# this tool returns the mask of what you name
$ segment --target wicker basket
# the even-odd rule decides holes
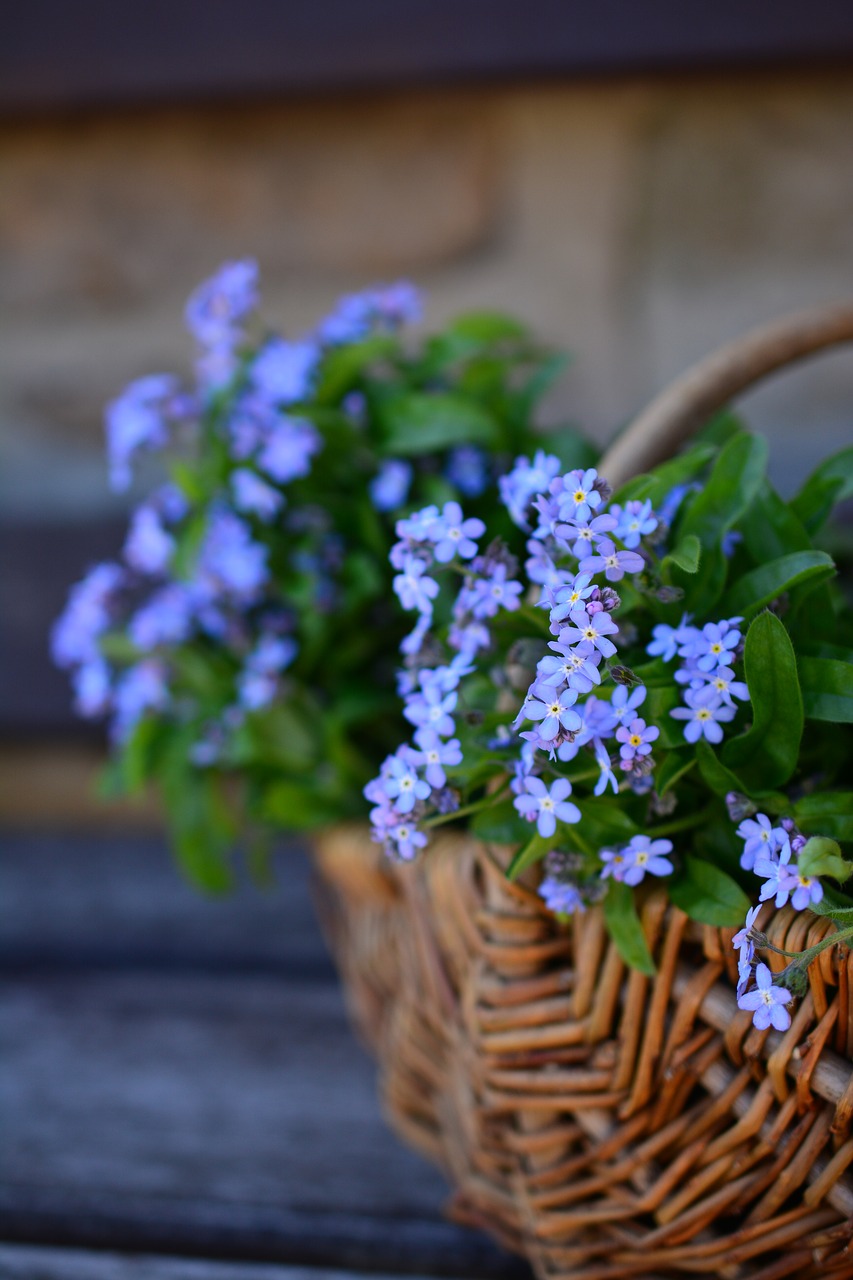
[[[650,888],[641,905],[642,922],[659,970],[653,980],[627,969],[606,934],[599,907],[577,916],[568,928],[558,923],[536,894],[537,868],[513,885],[504,875],[508,852],[464,836],[443,836],[413,865],[394,867],[360,827],[334,830],[317,843],[322,915],[346,985],[355,1022],[379,1060],[384,1108],[400,1134],[443,1168],[455,1189],[450,1215],[489,1232],[529,1258],[539,1276],[607,1280],[712,1275],[741,1280],[853,1275],[853,1024],[853,955],[843,947],[825,949],[810,968],[810,987],[786,1033],[756,1031],[734,998],[737,970],[730,932],[697,925],[670,904],[662,887]],[[853,308],[799,316],[751,336],[700,365],[655,402],[601,465],[617,482],[667,454],[697,420],[772,369],[828,344],[853,338]],[[785,909],[760,922],[778,946],[798,950],[835,929],[827,919]]]

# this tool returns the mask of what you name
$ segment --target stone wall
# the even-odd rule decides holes
[[[604,439],[684,365],[749,325],[792,308],[853,293],[853,76],[839,74],[772,75],[529,86],[314,100],[5,122],[0,128],[0,290],[4,299],[0,353],[0,508],[11,517],[87,519],[110,511],[101,452],[101,406],[131,376],[184,366],[191,353],[179,319],[188,290],[227,257],[252,254],[261,260],[266,313],[292,332],[316,320],[338,293],[377,280],[409,275],[426,288],[433,323],[458,309],[485,306],[512,309],[577,358],[549,408]],[[789,489],[818,456],[850,438],[853,354],[838,354],[773,384],[745,402],[752,421],[773,438],[776,474]]]

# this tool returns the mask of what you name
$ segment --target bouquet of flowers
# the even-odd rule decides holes
[[[246,260],[227,264],[190,297],[185,318],[198,350],[192,387],[167,374],[133,382],[106,411],[107,445],[112,488],[129,489],[134,463],[156,453],[160,479],[133,513],[120,561],[97,564],[74,589],[52,636],[53,659],[72,673],[76,708],[82,716],[109,716],[114,754],[108,785],[118,792],[158,784],[183,866],[210,889],[226,885],[234,838],[280,826],[294,831],[358,813],[361,789],[399,735],[401,724],[392,691],[397,646],[405,628],[393,605],[388,562],[395,520],[408,504],[433,504],[449,547],[464,527],[459,502],[503,531],[509,523],[498,503],[496,479],[515,453],[535,447],[532,419],[538,401],[564,362],[536,345],[517,322],[491,313],[463,316],[437,334],[412,340],[407,329],[420,318],[420,298],[411,285],[398,284],[347,297],[308,335],[289,340],[267,329],[259,317],[257,266]],[[567,429],[555,433],[550,444],[568,467],[593,456],[579,436]],[[432,588],[412,577],[412,590],[419,599]]]
[[[411,733],[366,788],[374,836],[395,860],[409,860],[426,848],[433,829],[465,819],[476,837],[513,849],[508,874],[513,878],[541,861],[538,890],[549,908],[565,918],[600,901],[607,928],[624,961],[647,974],[655,971],[637,908],[652,883],[665,883],[672,902],[698,923],[739,928],[739,1001],[760,1028],[790,1026],[789,1003],[806,988],[806,968],[823,947],[853,937],[853,900],[842,889],[853,871],[853,614],[828,546],[827,522],[836,501],[853,493],[853,448],[823,462],[792,501],[783,501],[765,476],[766,445],[725,414],[684,452],[614,492],[593,467],[567,470],[552,452],[520,457],[498,484],[512,534],[474,514],[450,526],[435,504],[399,520],[391,556],[396,594],[417,622],[403,642],[398,687]],[[771,913],[787,905],[829,916],[838,930],[773,973],[760,957],[773,949],[764,931]]]

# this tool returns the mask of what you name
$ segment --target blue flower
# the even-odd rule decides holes
[[[256,599],[268,577],[268,548],[253,541],[250,529],[239,517],[228,511],[218,510],[212,515],[199,557],[198,568],[200,582],[216,594],[221,591],[238,601],[250,603]]]
[[[101,657],[97,657],[77,668],[71,679],[75,695],[74,705],[76,712],[87,719],[105,714],[110,707],[112,688],[111,670]]]
[[[434,788],[443,788],[446,783],[445,766],[452,767],[461,764],[463,757],[459,740],[454,738],[444,743],[435,730],[423,728],[416,732],[415,741],[420,750],[412,756],[413,762],[420,767],[424,767],[426,780]]]
[[[311,459],[322,447],[322,439],[312,424],[300,419],[282,418],[270,429],[265,443],[258,457],[258,464],[274,481],[283,484],[308,474],[311,469]]]
[[[751,870],[754,866],[757,857],[771,856],[777,853],[789,842],[787,833],[781,826],[774,828],[769,818],[764,813],[756,813],[754,819],[744,819],[738,827],[736,833],[745,843],[740,862],[741,867],[746,870]]]
[[[379,286],[361,293],[343,296],[332,313],[317,328],[318,339],[327,346],[359,341],[368,336],[373,329],[395,329],[406,323],[418,323],[422,313],[422,302],[420,292],[410,282],[401,281],[385,286]]]
[[[255,514],[264,522],[270,522],[283,506],[285,500],[282,494],[264,481],[254,472],[248,468],[243,467],[235,470],[232,474],[231,481],[235,505],[239,511]]]
[[[585,559],[593,549],[605,541],[615,528],[616,522],[614,517],[605,513],[582,520],[576,518],[567,523],[557,523],[554,527],[554,535],[563,543],[570,544],[569,549],[576,558]],[[582,572],[593,572],[584,568]]]
[[[71,589],[65,610],[54,625],[51,636],[51,651],[54,662],[64,668],[92,662],[99,656],[97,640],[110,624],[115,597],[124,585],[126,575],[120,565],[105,561],[95,566],[82,580]]]
[[[473,445],[462,445],[452,450],[448,457],[445,473],[446,477],[464,496],[475,498],[483,494],[488,482],[488,474],[486,456],[482,450]]]
[[[417,610],[422,614],[432,616],[432,600],[439,594],[439,583],[426,574],[427,566],[424,561],[410,554],[403,565],[401,573],[394,577],[392,586],[405,610]]]
[[[299,341],[289,341],[275,336],[269,341],[256,358],[251,370],[251,379],[256,392],[272,404],[279,405],[289,405],[305,399],[310,392],[320,352],[313,342]]]
[[[141,505],[133,514],[128,535],[124,547],[124,555],[127,562],[131,567],[142,573],[154,575],[163,573],[167,568],[175,549],[175,540],[163,527],[157,512],[151,505]]]
[[[538,889],[539,895],[543,898],[548,909],[559,914],[570,914],[577,910],[581,911],[585,910],[585,905],[579,890],[577,886],[565,880],[551,876],[544,878]]]
[[[666,839],[653,840],[645,835],[638,835],[631,838],[627,846],[617,850],[602,849],[600,855],[604,864],[601,874],[602,878],[611,877],[632,887],[638,885],[647,874],[662,876],[671,874],[675,867],[666,855],[672,851],[672,842]]]
[[[652,509],[651,500],[642,501],[630,500],[622,507],[618,504],[613,504],[609,510],[617,519],[616,536],[630,549],[638,547],[643,537],[648,536],[658,527],[658,521]]]
[[[128,625],[128,633],[133,643],[143,652],[147,652],[161,645],[176,645],[186,640],[191,632],[195,601],[193,590],[182,583],[170,583],[156,592],[133,615]]]
[[[428,537],[434,544],[435,559],[441,563],[448,563],[457,556],[462,559],[470,559],[476,555],[478,550],[475,538],[479,538],[485,531],[485,524],[478,518],[464,518],[460,505],[455,502],[449,502],[444,505],[442,513],[429,526]]]
[[[164,710],[169,700],[166,668],[160,661],[147,659],[125,671],[116,682],[114,693],[115,715],[111,731],[118,742],[125,741],[144,714],[150,710]]]
[[[415,695],[408,701],[403,714],[411,723],[419,728],[430,728],[443,737],[451,737],[456,729],[451,715],[457,704],[457,695],[456,691],[443,695],[441,689],[427,685],[420,694]]]
[[[500,497],[515,524],[522,529],[529,529],[528,512],[533,497],[547,492],[550,482],[559,474],[561,463],[557,457],[538,449],[532,461],[524,457],[517,457],[512,471],[498,479]]]
[[[688,689],[684,695],[687,706],[674,709],[669,713],[673,718],[687,720],[684,732],[685,740],[693,744],[703,737],[710,743],[717,744],[722,740],[723,734],[720,724],[731,721],[735,715],[735,709],[720,703],[715,690],[709,686],[698,690]]]
[[[131,382],[120,396],[108,405],[105,416],[107,451],[112,489],[119,492],[128,489],[132,478],[130,462],[140,449],[158,450],[168,443],[167,415],[169,403],[177,389],[176,379],[169,375],[151,375]]]
[[[418,850],[426,846],[427,842],[427,835],[418,829],[414,823],[403,821],[387,829],[384,835],[386,849],[390,855],[404,861],[409,861],[415,858]]]
[[[737,997],[738,1008],[753,1012],[753,1025],[760,1030],[764,1030],[771,1026],[781,1032],[787,1031],[791,1024],[791,1017],[786,1006],[790,1003],[791,995],[788,991],[773,985],[771,972],[765,963],[758,963],[756,970],[756,988]]]
[[[525,718],[539,723],[539,736],[543,744],[551,743],[558,735],[563,736],[579,731],[582,723],[581,716],[573,709],[578,697],[577,691],[567,688],[561,694],[550,690],[546,687],[541,694],[536,693],[526,704]],[[538,686],[534,686],[534,691],[538,690]]]
[[[563,476],[560,482],[552,483],[551,492],[557,496],[559,505],[559,520],[564,521],[576,520],[585,523],[591,519],[592,511],[598,508],[602,501],[601,494],[595,486],[598,479],[597,471],[592,467],[583,471],[576,469]]]
[[[564,778],[558,778],[549,789],[541,778],[529,774],[523,781],[524,790],[514,799],[514,806],[525,819],[530,822],[536,821],[538,834],[544,838],[550,838],[556,830],[557,821],[569,823],[578,823],[582,815],[576,805],[566,799],[572,792],[571,782]]]
[[[602,611],[591,616],[584,609],[577,609],[571,613],[570,620],[573,625],[562,630],[558,638],[561,644],[571,644],[586,642],[598,649],[605,657],[611,657],[616,651],[616,645],[606,637],[618,633],[618,628],[607,612]]]
[[[515,581],[507,581],[508,570],[505,564],[499,563],[492,567],[488,576],[477,579],[470,588],[470,611],[475,618],[480,620],[493,617],[502,609],[513,611],[519,607],[519,597],[523,590],[522,583]]]
[[[610,540],[601,540],[598,549],[598,554],[586,557],[580,561],[580,567],[583,572],[597,573],[603,570],[607,580],[613,582],[621,580],[626,573],[638,573],[644,568],[644,560],[637,552],[629,550],[616,550],[615,546]]]
[[[186,320],[189,330],[203,347],[230,348],[240,333],[243,322],[256,307],[258,302],[258,266],[252,259],[225,263],[215,275],[199,286],[190,297],[186,309]]]
[[[413,469],[410,463],[397,459],[389,459],[383,462],[378,473],[369,483],[368,490],[370,498],[375,508],[381,512],[393,511],[403,505],[406,501],[413,477]]]
[[[625,771],[632,771],[635,761],[651,753],[651,743],[658,738],[660,731],[656,726],[647,726],[644,720],[636,718],[626,727],[623,723],[616,731],[616,738],[622,744],[620,748],[620,767]]]
[[[398,754],[390,759],[383,771],[383,786],[386,794],[393,802],[393,806],[398,814],[405,815],[411,813],[417,801],[428,798],[431,788],[429,783],[419,778],[412,762]]]

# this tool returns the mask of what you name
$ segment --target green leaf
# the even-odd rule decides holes
[[[787,504],[782,500],[765,479],[760,487],[751,505],[738,522],[738,529],[743,534],[744,544],[751,558],[759,564],[775,560],[790,553],[811,549],[811,540],[804,526]]]
[[[416,456],[467,442],[496,447],[500,442],[500,429],[496,420],[480,403],[453,392],[429,394],[411,392],[391,397],[381,406],[380,413],[383,430],[383,453],[399,456]]]
[[[853,901],[845,894],[828,886],[824,886],[824,894],[822,900],[816,904],[811,904],[810,909],[816,914],[832,919],[843,928],[853,925]]]
[[[568,841],[576,831],[588,843],[597,850],[608,845],[626,843],[641,830],[626,812],[621,802],[614,797],[601,796],[584,798],[574,797],[581,812],[581,820],[577,827],[566,827]]]
[[[555,353],[542,360],[534,371],[513,396],[514,408],[521,420],[526,422],[539,402],[559,378],[569,362],[569,357],[563,353]],[[582,461],[571,465],[585,465]]]
[[[317,828],[328,821],[326,805],[313,787],[288,780],[281,780],[268,787],[265,792],[262,804],[262,814],[265,819],[288,831],[303,831]]]
[[[535,442],[548,452],[557,456],[565,469],[586,468],[595,465],[598,454],[595,446],[578,431],[569,426],[550,431]]]
[[[823,791],[806,796],[796,802],[793,810],[795,819],[799,827],[807,834],[812,832],[842,841],[853,841],[853,791]]]
[[[658,466],[653,472],[635,477],[619,488],[614,495],[614,500],[624,504],[628,500],[650,500],[655,508],[673,488],[694,479],[717,452],[714,444],[697,444],[677,456]]]
[[[796,769],[803,729],[803,706],[793,645],[781,621],[771,612],[763,612],[754,619],[747,633],[744,654],[745,675],[752,705],[753,723],[748,732],[726,742],[722,752],[723,762],[738,771],[748,787],[767,789],[784,784]]]
[[[705,741],[701,739],[695,744],[695,750],[702,778],[711,791],[720,796],[724,796],[731,791],[738,792],[746,794],[747,790],[744,782],[732,771],[723,764],[711,746]]]
[[[611,880],[603,905],[604,916],[609,933],[623,960],[631,967],[648,976],[655,976],[656,968],[647,943],[635,902],[633,890],[626,884]]]
[[[801,657],[798,664],[799,676],[803,699],[804,713],[807,719],[842,723],[853,723],[853,665],[846,661],[815,657]]]
[[[328,351],[322,362],[315,398],[322,406],[337,403],[343,395],[357,385],[372,366],[395,355],[399,350],[399,341],[388,335],[374,335],[361,342],[341,344]]]
[[[483,841],[509,845],[523,843],[529,839],[529,824],[519,816],[511,800],[505,800],[497,805],[477,813],[473,818],[470,824],[473,834]]]
[[[824,552],[813,550],[805,550],[792,553],[760,565],[739,578],[725,597],[719,611],[723,615],[749,617],[781,595],[807,583],[814,587],[834,576],[836,568],[832,558]]]
[[[699,568],[701,557],[701,545],[698,538],[695,534],[688,534],[680,539],[674,550],[664,557],[660,568],[666,572],[671,565],[675,565],[686,573],[695,574]]]
[[[688,772],[696,765],[697,761],[694,754],[684,751],[670,751],[656,772],[655,778],[658,795],[663,795],[669,790]]]
[[[476,311],[461,314],[449,323],[445,332],[455,336],[459,336],[479,344],[489,345],[503,341],[518,342],[528,338],[528,332],[525,326],[514,318],[498,312]]]
[[[829,838],[821,836],[815,836],[810,838],[797,855],[797,870],[806,876],[828,876],[843,884],[853,873],[853,864],[845,859],[837,842]]]
[[[675,569],[672,581],[685,589],[685,607],[695,609],[700,607],[705,615],[712,608],[722,593],[729,564],[722,551],[722,539],[752,502],[763,481],[767,452],[766,442],[758,437],[741,433],[732,437],[721,450],[706,484],[692,499],[680,524],[680,538],[697,537],[704,553],[697,571],[689,575]]]
[[[510,863],[506,873],[508,879],[515,880],[525,869],[544,858],[551,849],[555,848],[558,842],[555,836],[544,838],[537,833],[517,852]]]
[[[728,927],[742,923],[751,905],[750,900],[734,879],[711,863],[687,854],[682,869],[675,873],[667,882],[671,898],[675,905],[697,922],[718,927]]]
[[[720,545],[724,535],[752,502],[762,483],[767,459],[767,444],[762,438],[740,432],[729,440],[720,452],[706,484],[693,500],[681,526],[681,538],[691,534],[698,538],[703,548]]]
[[[826,520],[835,504],[853,495],[853,447],[848,447],[822,462],[805,483],[800,491],[790,504],[791,508],[809,532],[815,533]]]

